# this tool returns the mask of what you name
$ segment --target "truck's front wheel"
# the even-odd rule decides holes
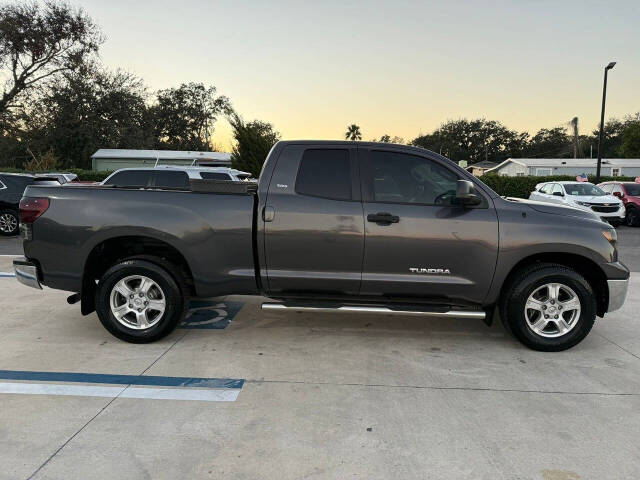
[[[108,331],[118,338],[131,343],[149,343],[168,335],[183,318],[188,300],[184,296],[176,280],[168,271],[157,264],[144,260],[132,259],[118,263],[105,272],[98,284],[95,301],[97,314],[101,322]]]
[[[525,345],[535,350],[546,351],[561,351],[573,347],[585,338],[594,324],[596,315],[596,298],[591,286],[583,276],[573,269],[561,265],[549,264],[539,264],[527,268],[520,272],[511,284],[502,301],[501,315],[514,335]]]

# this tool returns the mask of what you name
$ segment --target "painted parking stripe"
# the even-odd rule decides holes
[[[100,397],[112,398],[116,397],[123,398],[167,400],[174,400],[231,402],[237,399],[240,390],[234,389],[212,389],[208,390],[194,389],[170,389],[127,387],[113,387],[57,384],[9,383],[0,382],[0,393],[13,394],[46,395],[69,396]]]
[[[215,388],[242,388],[245,379],[204,378],[190,377],[177,377],[130,375],[83,373],[65,372],[26,371],[10,370],[0,370],[0,379],[5,380],[64,382],[91,383],[119,385],[126,385],[176,387]]]
[[[10,278],[15,277],[15,273],[5,272],[0,272],[0,278]]]
[[[6,382],[0,382],[0,393],[30,394],[37,395],[61,395],[98,397],[202,401],[235,401],[244,383],[244,379],[152,376],[59,372],[0,370],[0,380],[10,380]]]

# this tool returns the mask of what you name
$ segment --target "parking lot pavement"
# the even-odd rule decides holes
[[[65,303],[66,293],[46,289],[41,292],[20,285],[12,278],[0,278],[0,390],[23,393],[0,393],[0,479],[171,478],[357,478],[590,479],[635,478],[640,470],[640,415],[640,295],[640,275],[633,275],[629,298],[623,309],[599,320],[588,338],[572,350],[556,354],[533,352],[522,347],[497,325],[487,328],[482,322],[463,320],[262,312],[257,297],[231,297],[197,303],[188,323],[160,342],[148,345],[128,345],[108,335],[94,315],[82,318],[77,307]],[[209,395],[205,401],[153,399],[193,394]],[[0,271],[6,271],[11,259],[0,257]],[[79,373],[118,375],[88,377]],[[208,318],[207,306],[216,314]],[[233,395],[218,399],[217,393]]]
[[[22,246],[22,240],[18,237],[0,237],[0,259],[4,255],[20,255],[23,253]]]

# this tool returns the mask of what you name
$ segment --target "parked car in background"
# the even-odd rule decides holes
[[[53,176],[44,174],[33,175],[13,173],[0,173],[0,235],[5,236],[13,236],[18,234],[19,228],[19,203],[27,186],[36,183],[40,185],[60,185],[66,182],[60,181],[55,174]]]
[[[592,212],[599,216],[601,219],[608,222],[614,226],[620,225],[625,219],[626,211],[623,203],[619,198],[608,194],[597,186],[589,182],[565,181],[555,181],[553,182],[546,182],[536,185],[536,190],[530,194],[529,199],[562,205]]]
[[[628,226],[640,226],[640,183],[628,182],[613,182],[605,182],[598,185],[605,193],[610,194],[620,199],[625,206],[626,215],[625,217],[625,221]]]
[[[245,181],[252,175],[249,173],[226,167],[173,166],[167,165],[153,167],[143,168],[127,168],[118,170],[105,179],[101,184],[105,186],[130,187],[155,188],[188,188],[191,179],[200,180]]]
[[[51,172],[49,173],[38,173],[32,174],[36,177],[46,177],[49,179],[55,178],[61,184],[71,183],[78,182],[78,175],[71,173],[65,173]]]

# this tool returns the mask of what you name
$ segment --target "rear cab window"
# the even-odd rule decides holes
[[[104,183],[104,185],[110,185],[120,187],[140,187],[142,188],[150,186],[153,173],[151,170],[146,171],[144,170],[125,170],[127,171],[122,171],[115,174]]]
[[[216,172],[201,172],[200,174],[202,179],[209,180],[223,180],[227,181],[232,179],[230,175],[226,173]]]
[[[159,188],[189,189],[190,187],[189,177],[184,171],[155,171],[154,187]]]

